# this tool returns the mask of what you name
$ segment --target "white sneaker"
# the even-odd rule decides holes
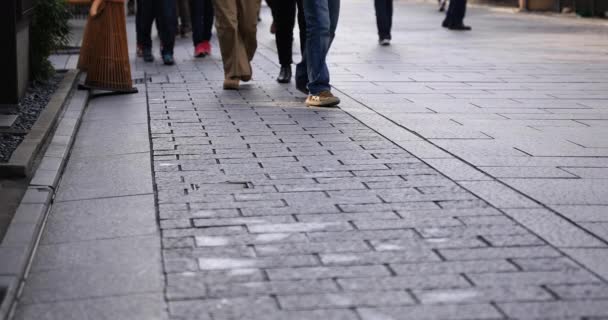
[[[316,95],[309,95],[306,100],[306,105],[310,107],[332,107],[338,105],[340,102],[340,98],[336,97],[329,91],[324,91]]]
[[[390,39],[380,39],[379,42],[380,45],[383,46],[389,46],[390,44]]]

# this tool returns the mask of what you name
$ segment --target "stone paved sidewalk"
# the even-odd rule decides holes
[[[489,176],[456,168],[458,179],[429,167],[442,162],[418,158],[408,152],[410,145],[425,148],[437,143],[426,138],[481,142],[481,148],[494,149],[482,139],[494,139],[446,117],[426,117],[427,113],[468,112],[477,100],[493,94],[488,103],[513,104],[515,95],[492,92],[515,87],[505,81],[493,85],[487,84],[509,72],[513,74],[545,69],[503,60],[508,55],[481,57],[472,41],[488,40],[487,33],[454,34],[435,28],[438,45],[430,46],[431,59],[419,60],[420,43],[398,41],[411,35],[420,42],[422,34],[409,29],[430,17],[430,6],[399,4],[398,22],[415,15],[406,28],[398,27],[395,46],[382,52],[376,47],[371,17],[360,20],[369,5],[360,1],[344,4],[342,29],[331,56],[336,89],[347,96],[341,110],[310,109],[302,106],[303,97],[290,86],[279,86],[272,81],[277,69],[272,44],[264,23],[259,31],[261,48],[255,61],[255,82],[238,92],[221,91],[220,61],[193,62],[187,44],[179,54],[181,62],[148,85],[155,173],[170,316],[174,319],[427,319],[569,318],[608,316],[607,285],[597,272],[569,256],[567,250],[583,247],[605,248],[605,241],[558,216],[520,194],[512,201],[510,191]],[[474,54],[447,59],[442,42],[457,43],[447,37],[457,37]],[[405,125],[407,131],[396,126],[387,140],[387,128],[377,122],[387,118],[395,124]],[[480,198],[477,193],[508,199],[497,205]],[[540,237],[527,223],[547,227]],[[539,95],[538,91],[522,89],[521,97]],[[456,157],[427,157],[455,163]],[[499,117],[504,109],[481,113]],[[489,64],[497,59],[507,70]],[[599,88],[594,98],[606,97]],[[537,23],[513,18],[511,22]],[[436,112],[430,105],[445,106]],[[608,78],[598,73],[598,82]],[[463,52],[462,44],[452,51]],[[487,119],[474,113],[474,119]],[[412,97],[424,99],[425,105]]]
[[[59,201],[43,239],[43,254],[36,259],[16,319],[281,319],[350,319],[369,320],[412,319],[608,319],[608,280],[606,236],[606,153],[604,145],[608,82],[606,57],[606,25],[471,9],[468,20],[475,29],[469,33],[452,33],[438,28],[441,18],[428,3],[397,1],[393,47],[378,48],[369,1],[344,0],[342,18],[330,60],[335,90],[344,99],[340,109],[304,108],[304,97],[291,86],[274,82],[278,67],[266,8],[258,34],[260,47],[254,61],[254,81],[237,92],[220,90],[223,76],[216,43],[213,57],[193,59],[190,39],[179,39],[173,68],[135,61],[136,77],[150,77],[141,94],[125,100],[103,98],[89,107],[88,120],[76,143],[80,146],[66,172]],[[150,146],[142,130],[146,101],[149,115]],[[155,203],[160,233],[155,229],[152,208]],[[147,159],[152,158],[152,177]],[[104,161],[92,160],[101,153]]]

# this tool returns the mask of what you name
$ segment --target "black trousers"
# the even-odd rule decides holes
[[[162,44],[162,53],[173,54],[177,24],[177,16],[175,0],[138,0],[137,4],[138,6],[137,11],[136,22],[137,42],[145,48],[151,48],[152,44],[151,33],[152,25],[156,19],[157,28]]]
[[[191,15],[193,38],[192,36],[193,43],[195,46],[200,43],[206,41],[210,41],[212,34],[212,30],[214,19],[214,15],[213,4],[212,0],[190,0],[190,11]]]
[[[454,26],[458,26],[463,24],[464,16],[465,18],[466,10],[467,0],[450,0],[449,5],[443,25],[447,27]]]
[[[293,63],[292,53],[293,51],[293,34],[296,18],[296,10],[300,36],[300,47],[302,52],[304,52],[306,37],[306,27],[303,6],[303,0],[267,0],[267,2],[271,8],[276,29],[276,42],[280,66],[287,66]]]
[[[378,34],[380,39],[391,39],[391,34],[393,11],[393,0],[375,0],[374,4],[375,6],[377,27],[378,29]]]

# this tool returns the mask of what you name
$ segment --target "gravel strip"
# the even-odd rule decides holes
[[[65,75],[62,73],[57,73],[44,83],[39,83],[32,85],[27,89],[26,94],[18,106],[18,118],[10,129],[10,133],[0,133],[0,162],[8,162],[12,153],[18,146],[24,138],[38,118],[39,114],[42,112]]]

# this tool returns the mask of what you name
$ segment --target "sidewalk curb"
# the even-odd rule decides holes
[[[78,70],[69,70],[65,74],[56,91],[54,92],[46,106],[32,127],[30,131],[11,156],[8,162],[0,164],[0,176],[9,177],[19,176],[22,177],[30,175],[35,168],[35,162],[43,149],[59,118],[62,111],[77,80],[79,74]]]
[[[30,264],[35,252],[46,221],[47,215],[51,208],[60,177],[69,155],[69,151],[72,145],[89,97],[88,91],[76,91],[74,84],[79,78],[79,72],[73,71],[73,77],[70,81],[71,85],[65,94],[66,100],[62,111],[57,113],[56,121],[57,126],[53,134],[48,136],[50,142],[19,206],[0,245],[0,274],[0,294],[4,290],[4,298],[0,307],[0,320],[6,320],[12,317],[29,270]]]

